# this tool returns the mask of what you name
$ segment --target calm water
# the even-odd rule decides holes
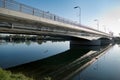
[[[2,41],[0,44],[0,67],[5,68],[7,68],[22,64],[27,63],[38,60],[48,57],[52,56],[59,53],[63,52],[69,49],[69,42],[67,41],[53,42],[55,41],[45,41],[33,42],[29,41],[25,42],[6,42]]]
[[[27,76],[30,77],[32,77],[37,80],[42,80],[46,77],[50,77],[55,80],[120,80],[120,75],[119,77],[120,71],[120,49],[119,45],[115,45],[113,46],[109,45],[105,46],[86,46],[74,45],[69,41],[42,41],[34,42],[30,41],[22,42],[21,41],[17,42],[12,42],[0,41],[0,67],[4,68],[5,69],[10,70],[15,73],[22,73]],[[102,54],[102,52],[106,52],[105,51],[107,52],[100,57],[101,58],[96,58],[96,56],[98,56]],[[96,59],[91,63],[89,63],[89,62],[94,59]],[[90,64],[84,67],[83,66],[87,64],[88,63]]]
[[[72,80],[120,80],[120,45],[115,45],[107,52],[94,63],[92,64],[84,70],[83,71],[78,73],[74,76]]]

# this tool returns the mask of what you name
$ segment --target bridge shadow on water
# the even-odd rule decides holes
[[[32,62],[25,64],[24,64],[14,67],[6,69],[9,70],[15,73],[22,73],[27,76],[29,77],[33,77],[36,80],[45,80],[45,78],[49,77],[53,79],[54,80],[70,80],[71,76],[73,76],[76,72],[74,71],[80,71],[87,67],[89,65],[84,66],[84,65],[90,61],[97,56],[103,52],[110,47],[107,46],[109,45],[105,46],[86,46],[74,45],[70,44],[70,49],[66,51],[56,55],[40,60],[33,62]],[[91,63],[88,64],[90,65]]]

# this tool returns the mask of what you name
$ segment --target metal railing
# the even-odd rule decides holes
[[[40,10],[26,5],[19,3],[13,0],[0,0],[0,7],[5,8],[12,10],[13,10],[25,13],[33,15],[44,18],[49,19],[51,20],[60,22],[74,25],[79,25],[73,21],[68,20],[64,18],[58,16],[54,14]]]

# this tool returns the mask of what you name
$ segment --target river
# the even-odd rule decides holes
[[[102,46],[88,46],[74,45],[69,41],[64,41],[57,40],[59,41],[52,40],[54,41],[48,40],[44,40],[33,42],[35,41],[25,41],[9,42],[2,40],[0,42],[0,67],[4,69],[12,71],[14,73],[22,73],[27,76],[30,77],[31,77],[37,80],[43,80],[43,79],[48,77],[54,80],[120,80],[120,75],[119,77],[120,71],[120,48],[119,44]]]

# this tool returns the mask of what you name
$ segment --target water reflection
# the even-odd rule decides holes
[[[93,58],[98,59],[94,57],[98,56],[101,52],[103,52],[109,48],[108,46],[93,46],[95,47],[87,46],[73,45],[68,41],[61,42],[59,41],[52,42],[50,41],[44,41],[46,42],[42,42],[40,46],[34,42],[30,43],[29,47],[25,47],[25,51],[27,49],[31,51],[27,52],[22,53],[24,54],[18,52],[16,56],[15,54],[12,54],[13,60],[11,61],[16,60],[17,62],[15,64],[19,62],[19,61],[22,62],[23,62],[21,66],[19,63],[19,66],[8,68],[10,70],[17,73],[22,73],[26,75],[27,76],[35,78],[35,80],[40,80],[45,79],[43,78],[48,76],[52,77],[55,80],[65,80],[70,79],[75,73],[76,75],[76,71],[79,71],[83,69],[89,65],[91,64],[91,62],[87,65],[85,64],[92,60]],[[18,47],[19,49],[21,45],[23,52],[23,47],[26,46],[24,42],[22,45],[20,44],[18,46],[16,43],[14,48]],[[18,55],[19,56],[21,55],[23,56],[18,59]],[[8,43],[8,46],[10,47],[11,43]],[[46,58],[40,58],[44,56],[44,55],[44,53]],[[26,64],[26,58],[28,59],[28,62]],[[29,52],[33,51],[32,52],[32,53]],[[17,56],[17,58],[13,58],[16,57]],[[24,57],[25,56],[26,56],[28,57]],[[41,54],[42,52],[43,54]],[[47,54],[47,58],[46,56]],[[25,60],[25,64],[24,62]],[[5,63],[4,61],[3,63]],[[22,58],[22,61],[21,60]]]
[[[18,65],[27,63],[38,60],[52,56],[60,53],[65,51],[69,49],[69,41],[58,41],[60,42],[56,41],[57,42],[53,41],[41,41],[35,42],[31,41],[21,42],[23,41],[12,42],[2,41],[0,44],[0,67],[5,68],[16,66]]]
[[[120,72],[120,63],[119,65],[120,61],[120,52],[119,54],[120,50],[120,47],[118,43],[116,44],[108,51],[93,64],[91,65],[83,71],[81,72],[79,72],[75,75],[74,76],[71,80],[120,80],[120,74],[119,76]]]

